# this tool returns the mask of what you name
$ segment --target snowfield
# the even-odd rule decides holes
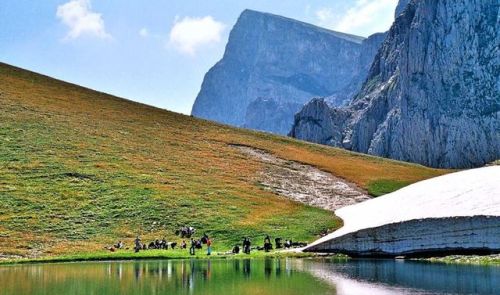
[[[336,215],[343,219],[345,225],[335,232],[320,239],[305,248],[305,251],[326,251],[346,248],[346,252],[353,252],[360,251],[398,254],[416,252],[423,250],[429,251],[433,250],[457,248],[467,249],[469,240],[471,249],[491,249],[491,247],[500,249],[500,237],[490,237],[500,232],[500,166],[493,166],[454,173],[423,181],[409,186],[387,195],[350,206],[335,211]],[[440,231],[443,231],[443,243],[439,244]],[[411,246],[412,239],[421,244]],[[419,221],[426,227],[422,229],[418,228]],[[405,240],[398,244],[390,240]],[[422,235],[428,235],[428,239]]]

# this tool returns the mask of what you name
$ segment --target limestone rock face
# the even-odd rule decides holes
[[[411,0],[400,0],[398,3],[398,4],[395,11],[395,18],[396,18],[400,15],[401,15],[404,10],[410,1]]]
[[[364,38],[332,31],[275,15],[246,10],[242,14],[231,32],[224,56],[206,75],[192,111],[194,116],[237,126],[242,126],[284,134],[288,133],[293,123],[293,117],[303,104],[315,96],[327,96],[345,87],[359,72],[358,62]],[[273,108],[262,112],[263,107],[262,103]]]
[[[353,101],[344,109],[314,110],[307,105],[296,117],[292,135],[301,139],[342,147],[356,151],[435,167],[462,168],[479,166],[500,158],[500,51],[499,1],[494,0],[422,0],[410,2],[397,18],[372,65],[367,79]],[[303,122],[315,122],[322,126],[333,124],[319,135],[314,133],[318,128],[309,126]],[[344,128],[326,135],[337,126]],[[321,118],[314,118],[313,114],[321,114]],[[327,108],[323,103],[318,107]]]
[[[300,112],[295,117],[294,127],[293,128],[289,135],[296,138],[302,139],[306,138],[308,141],[335,146],[342,146],[342,132],[349,117],[350,113],[341,108],[331,108],[325,99],[321,98],[315,98],[305,105]]]
[[[431,254],[488,253],[500,253],[500,181],[500,166],[492,166],[487,168],[474,169],[447,175],[419,182],[387,195],[337,210],[335,214],[344,220],[344,227],[310,245],[304,250],[316,252],[339,252],[362,256],[388,256],[409,255],[417,256]]]
[[[386,33],[377,33],[370,36],[362,42],[359,57],[357,61],[357,68],[356,73],[354,76],[345,87],[325,97],[325,101],[327,101],[330,106],[344,106],[350,103],[355,95],[359,92],[369,73],[373,60],[386,37]]]
[[[259,98],[251,102],[247,108],[244,126],[242,127],[281,134],[287,134],[289,131],[293,122],[294,114],[300,110],[303,105],[299,103],[289,102],[279,102],[275,100]]]
[[[303,103],[287,102],[280,102],[273,99],[268,99],[258,98],[250,103],[247,108],[245,120],[243,127],[253,129],[271,132],[281,134],[288,134],[293,126],[295,114],[299,112],[304,105]],[[370,36],[361,43],[359,54],[357,61],[352,61],[356,66],[351,79],[342,89],[336,91],[325,98],[325,101],[331,106],[343,106],[348,104],[352,99],[355,94],[359,91],[369,72],[372,62],[386,35],[385,33],[377,33]]]

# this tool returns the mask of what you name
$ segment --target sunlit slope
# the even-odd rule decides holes
[[[296,240],[311,240],[322,228],[332,228],[339,225],[331,213],[297,204],[263,190],[254,177],[263,168],[260,163],[240,153],[228,144],[243,144],[263,149],[284,158],[308,163],[358,184],[375,194],[447,172],[414,165],[356,154],[336,149],[300,142],[292,139],[228,127],[128,101],[0,63],[0,254],[45,255],[100,249],[104,244],[120,239],[131,240],[137,233],[149,238],[165,235],[173,239],[173,229],[184,224],[192,225],[216,237],[217,245],[228,246],[245,235],[260,236],[269,233],[275,236],[290,237]]]

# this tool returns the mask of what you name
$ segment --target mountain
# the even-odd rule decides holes
[[[355,151],[436,167],[461,168],[480,166],[500,158],[500,103],[499,4],[496,0],[477,1],[473,0],[423,0],[411,1],[396,19],[373,63],[365,83],[348,107],[331,109],[326,102],[317,100],[310,102],[297,114],[291,135],[297,138],[341,147]]]
[[[308,165],[320,168],[322,173],[329,172],[340,181],[347,181],[374,195],[386,193],[414,182],[449,172],[349,152],[329,147],[323,147],[269,134],[239,129],[162,110],[109,95],[0,63],[0,259],[12,257],[34,257],[97,252],[121,239],[130,247],[137,233],[145,242],[164,237],[171,241],[180,241],[173,231],[182,225],[191,225],[214,236],[216,249],[227,250],[243,236],[251,236],[260,242],[266,233],[303,241],[311,240],[325,228],[335,228],[340,224],[331,212],[296,203],[267,189],[259,180],[263,173],[275,169],[257,158],[242,152],[237,146],[267,153],[283,163],[283,181],[288,181],[290,163],[301,162],[292,167]],[[275,183],[272,172],[266,181]]]
[[[371,65],[377,53],[386,37],[386,33],[375,33],[362,42],[356,68],[357,68],[356,73],[345,87],[324,98],[329,104],[331,106],[344,106],[350,103],[355,95],[359,92],[369,73]]]
[[[284,135],[289,133],[293,125],[293,120],[296,113],[302,109],[305,103],[289,102],[278,102],[272,99],[257,98],[248,105],[243,127],[253,129],[271,132]],[[370,66],[385,37],[385,33],[376,33],[363,40],[359,49],[356,61],[352,61],[355,70],[349,74],[354,74],[346,85],[340,89],[328,95],[325,99],[330,106],[342,106],[348,104],[352,99],[355,94],[359,91],[369,72]],[[309,102],[312,96],[305,100]]]
[[[252,129],[264,131],[281,134],[286,134],[290,129],[293,122],[291,120],[298,111],[302,108],[303,104],[291,102],[280,102],[270,99],[257,98],[248,105],[246,114],[244,127]]]
[[[399,1],[396,8],[395,13],[395,19],[400,15],[401,15],[408,4],[411,0],[399,0]]]
[[[288,133],[293,123],[293,115],[314,96],[326,96],[346,87],[355,76],[359,75],[358,62],[364,38],[332,31],[283,17],[249,10],[244,10],[231,32],[224,56],[206,75],[192,110],[192,116],[207,119],[231,125],[263,130],[284,134]],[[262,113],[263,103],[272,108]]]

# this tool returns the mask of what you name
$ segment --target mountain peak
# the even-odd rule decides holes
[[[288,23],[290,25],[294,25],[309,30],[314,30],[322,33],[326,33],[334,36],[340,38],[344,39],[348,41],[360,44],[363,40],[367,39],[364,37],[335,31],[322,27],[321,27],[294,19],[270,13],[253,10],[249,9],[245,9],[240,15],[235,27],[239,26],[248,21],[255,25],[256,23],[256,19],[264,19],[269,21],[282,22]],[[253,25],[252,28],[256,28]]]
[[[214,66],[206,75],[200,91],[193,106],[192,114],[195,116],[237,126],[241,126],[283,134],[287,134],[292,127],[294,115],[311,97],[326,96],[346,87],[359,72],[358,63],[365,38],[332,31],[299,21],[273,14],[249,10],[244,10],[231,32],[223,59]],[[263,128],[263,121],[268,125]]]

